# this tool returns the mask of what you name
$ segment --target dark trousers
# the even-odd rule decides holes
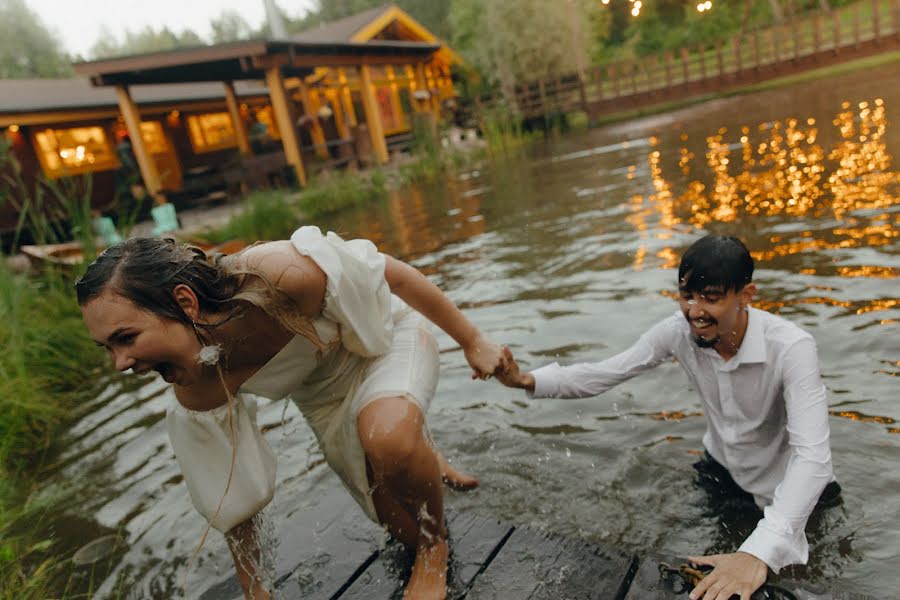
[[[696,484],[707,492],[715,503],[723,503],[727,505],[743,505],[747,503],[755,505],[753,495],[745,491],[735,482],[726,468],[704,451],[704,457],[692,465],[697,472]],[[816,511],[840,504],[842,500],[841,495],[841,486],[834,480],[824,488],[814,509]]]

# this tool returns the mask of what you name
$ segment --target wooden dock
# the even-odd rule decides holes
[[[653,553],[640,556],[581,539],[565,537],[529,526],[519,526],[472,514],[451,512],[447,514],[451,553],[448,583],[450,600],[657,600],[686,599],[691,588],[679,576],[661,572],[660,562],[678,566],[685,559],[669,555]],[[279,544],[276,565],[276,597],[283,600],[400,600],[412,561],[398,543],[385,544],[383,531],[367,520],[359,509],[348,500],[325,504],[278,525]],[[813,587],[776,579],[752,596],[753,600],[876,600],[839,581]],[[235,577],[212,586],[200,595],[201,600],[235,600],[243,597]]]

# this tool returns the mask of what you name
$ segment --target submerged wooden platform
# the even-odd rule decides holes
[[[660,562],[679,566],[685,559],[658,553],[640,556],[581,539],[560,536],[528,526],[519,526],[467,513],[447,513],[451,552],[447,597],[454,600],[657,600],[686,599],[691,588],[679,577],[661,572]],[[279,545],[276,572],[276,597],[285,600],[359,600],[400,599],[412,560],[397,543],[384,544],[384,533],[367,520],[355,505],[340,503],[322,506],[278,526]],[[775,580],[753,595],[753,600],[876,600],[838,581],[817,587]],[[235,577],[212,586],[201,595],[201,600],[235,600],[243,597]]]

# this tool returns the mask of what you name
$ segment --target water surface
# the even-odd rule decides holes
[[[705,232],[736,234],[746,241],[757,261],[758,306],[785,316],[814,334],[828,393],[835,473],[844,489],[844,503],[811,522],[809,566],[791,568],[790,577],[817,583],[836,576],[857,583],[876,597],[893,597],[900,588],[900,474],[900,436],[897,377],[900,372],[898,203],[900,180],[895,158],[900,152],[900,78],[894,65],[825,81],[705,103],[675,112],[538,143],[522,158],[464,173],[437,185],[403,190],[382,204],[317,223],[348,237],[366,237],[429,274],[496,341],[508,344],[525,367],[600,359],[627,347],[647,328],[674,312],[675,268],[683,249]],[[678,365],[670,362],[595,399],[530,401],[523,393],[470,379],[461,351],[442,333],[442,379],[428,419],[438,445],[453,462],[481,478],[482,488],[473,494],[450,494],[448,506],[611,544],[633,552],[663,549],[680,554],[733,551],[750,530],[721,525],[691,481],[705,426],[701,404]],[[79,486],[78,500],[68,506],[58,531],[84,542],[118,530],[125,540],[102,591],[113,592],[116,578],[127,580],[128,597],[170,597],[186,581],[189,596],[230,573],[232,567],[220,535],[213,534],[188,574],[183,568],[204,527],[191,505],[170,450],[162,421],[171,393],[161,380],[143,379],[127,390],[112,389],[74,429],[53,484]],[[273,512],[275,519],[302,519],[310,504],[339,488],[295,408],[273,401],[259,413],[279,457],[279,488]]]

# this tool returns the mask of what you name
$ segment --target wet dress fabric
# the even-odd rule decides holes
[[[312,324],[325,349],[320,351],[307,337],[298,334],[241,386],[230,416],[228,404],[209,411],[192,411],[174,400],[166,416],[170,439],[196,509],[217,529],[224,532],[256,514],[273,498],[275,483],[275,456],[257,427],[255,395],[271,399],[292,398],[313,431],[326,460],[367,515],[377,522],[366,473],[366,463],[357,428],[357,415],[371,401],[387,397],[406,397],[425,414],[437,385],[439,360],[437,344],[426,319],[390,293],[384,274],[385,259],[369,240],[345,241],[331,231],[324,236],[317,227],[307,226],[296,231],[290,239],[295,251],[313,260],[326,273],[327,285],[324,309]]]

